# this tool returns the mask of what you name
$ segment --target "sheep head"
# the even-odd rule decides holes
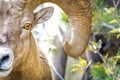
[[[1,77],[6,76],[12,71],[12,69],[16,70],[26,59],[27,56],[29,55],[30,49],[32,42],[31,38],[32,36],[31,30],[33,29],[34,25],[47,21],[52,15],[54,10],[53,7],[47,7],[35,13],[30,9],[24,6],[24,4],[23,4],[17,0],[0,0],[0,75]]]

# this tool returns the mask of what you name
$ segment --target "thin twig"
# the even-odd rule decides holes
[[[107,28],[111,29],[115,29],[115,26],[110,25],[103,21],[99,18],[98,19],[102,24],[101,25]]]
[[[115,4],[115,0],[113,0],[113,4],[115,8],[117,8],[120,2],[120,0],[118,0]]]
[[[103,26],[108,28],[111,29],[116,29],[114,27],[102,21],[101,21]]]
[[[116,4],[117,8],[120,2],[120,0],[118,0]]]
[[[116,3],[115,0],[111,0],[113,1],[113,4],[115,8],[115,16],[118,22],[118,23],[120,27],[119,16],[118,9],[117,9],[120,2],[120,0],[118,0]]]
[[[56,74],[60,79],[60,80],[64,80],[64,79],[57,70],[54,66],[55,65],[51,64],[51,67]]]

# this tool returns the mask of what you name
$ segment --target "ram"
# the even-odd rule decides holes
[[[52,7],[48,7],[38,11],[39,12],[33,13],[33,11],[37,6],[46,2],[51,2],[56,4],[63,9],[64,12],[68,15],[69,21],[72,27],[71,28],[71,39],[69,40],[65,39],[63,43],[64,48],[68,55],[74,57],[80,56],[84,51],[88,43],[91,27],[91,13],[89,7],[88,1],[86,0],[0,0],[0,80],[52,80],[50,67],[49,66],[47,61],[45,57],[41,51],[37,46],[31,31],[34,27],[36,24],[45,22],[46,21],[52,16],[54,10]]]

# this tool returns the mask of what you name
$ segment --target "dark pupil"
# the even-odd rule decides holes
[[[25,27],[25,29],[29,29],[29,24],[26,24]]]

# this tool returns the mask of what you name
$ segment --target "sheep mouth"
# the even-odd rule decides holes
[[[5,72],[10,70],[10,68],[8,69],[0,69],[0,72]]]
[[[12,66],[11,68],[5,69],[0,69],[0,77],[4,77],[9,75],[12,70]]]
[[[0,78],[3,74],[7,74],[10,73],[13,67],[13,61],[11,59],[7,64],[7,62],[1,65],[0,66]]]

